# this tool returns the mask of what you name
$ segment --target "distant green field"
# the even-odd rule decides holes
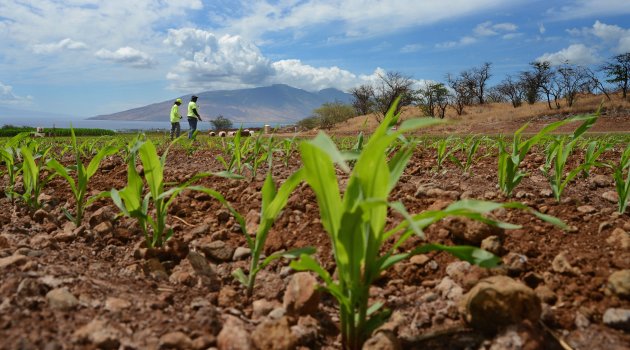
[[[4,125],[0,130],[0,137],[11,137],[23,132],[29,132],[33,133],[36,132],[36,128],[32,127],[19,127],[8,125]],[[74,128],[75,135],[80,136],[96,136],[113,135],[117,134],[114,131],[106,129],[84,128]],[[71,136],[70,128],[43,128],[42,134],[44,134],[47,136]]]

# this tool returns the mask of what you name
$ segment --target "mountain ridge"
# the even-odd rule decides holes
[[[312,115],[313,110],[325,103],[338,101],[344,103],[351,103],[351,95],[334,88],[323,89],[316,92],[311,92],[293,87],[285,84],[276,84],[269,86],[235,90],[219,90],[196,93],[199,98],[197,103],[203,120],[215,119],[219,114],[235,123],[244,122],[260,122],[293,123]],[[175,98],[169,100],[155,103],[115,113],[95,116],[87,119],[94,120],[149,121],[168,120],[169,112]],[[185,116],[187,104],[193,94],[189,94],[178,97],[184,100],[179,112]]]

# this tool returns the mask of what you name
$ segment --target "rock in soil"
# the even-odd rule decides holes
[[[192,342],[190,338],[185,334],[181,332],[169,332],[160,337],[159,349],[169,349],[186,350],[192,348]]]
[[[630,309],[610,308],[605,311],[603,318],[603,322],[608,326],[615,328],[621,329],[626,331],[630,331]]]
[[[367,340],[363,346],[362,350],[398,350],[402,349],[400,342],[396,336],[392,332],[388,331],[379,331]]]
[[[446,227],[454,238],[460,240],[471,243],[478,246],[486,237],[494,236],[503,237],[503,229],[481,222],[463,217],[452,217],[444,220],[445,227]]]
[[[19,254],[17,254],[2,258],[0,260],[0,269],[2,269],[15,265],[19,265],[24,263],[27,261],[27,257],[23,255]]]
[[[303,316],[298,319],[297,324],[291,327],[291,331],[295,337],[298,345],[310,347],[316,340],[318,336],[321,329],[319,322],[314,318],[310,316]]]
[[[112,350],[119,349],[121,342],[120,338],[122,333],[109,325],[107,321],[96,319],[91,321],[91,322],[75,331],[73,335],[73,339],[75,343],[83,345],[90,344],[97,349]]]
[[[630,234],[624,230],[620,228],[615,228],[610,235],[606,240],[607,243],[613,246],[617,246],[623,248],[621,249],[626,249],[630,248]]]
[[[294,349],[297,340],[291,331],[290,325],[287,317],[283,317],[278,320],[268,320],[258,325],[252,334],[252,341],[256,348],[261,349],[286,350]]]
[[[69,292],[67,288],[57,288],[50,291],[46,294],[46,297],[49,307],[53,309],[64,310],[68,310],[73,308],[77,306],[79,302],[75,296]]]
[[[253,348],[249,334],[245,329],[243,322],[239,319],[233,316],[228,315],[222,329],[217,336],[217,348],[220,350],[249,350]]]
[[[626,298],[630,298],[630,270],[626,269],[627,270],[623,270],[617,271],[610,275],[608,279],[608,288],[614,293],[621,297]]]
[[[304,315],[316,313],[318,307],[320,295],[316,288],[317,286],[317,280],[310,273],[304,272],[300,272],[293,275],[285,291],[283,301],[283,305],[289,314],[296,315]]]
[[[576,275],[574,276],[580,275],[580,270],[577,268],[572,266],[568,260],[566,252],[561,252],[553,259],[552,264],[552,268],[555,272],[563,274],[572,275]]]
[[[224,262],[231,261],[234,253],[234,248],[228,245],[222,241],[214,241],[207,244],[201,245],[200,244],[199,249],[205,254],[207,258],[220,262]]]
[[[512,324],[516,324],[525,320],[529,320],[535,322],[539,319],[542,310],[540,300],[533,290],[523,284],[505,276],[494,276],[482,280],[465,295],[462,303],[463,311],[467,322],[475,328],[488,331],[492,331]]]

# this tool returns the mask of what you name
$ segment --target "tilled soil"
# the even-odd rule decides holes
[[[288,348],[340,348],[337,303],[329,296],[321,296],[317,309],[298,316],[282,308],[285,291],[293,275],[285,259],[273,263],[260,273],[251,299],[231,275],[233,269],[249,267],[249,256],[234,257],[234,250],[247,245],[237,223],[219,202],[202,193],[186,191],[172,204],[168,221],[175,232],[166,249],[146,251],[143,238],[134,220],[111,217],[118,212],[110,200],[101,200],[89,206],[83,224],[78,229],[65,218],[61,207],[74,208],[68,185],[60,178],[52,180],[44,189],[42,210],[31,212],[20,203],[12,204],[6,199],[0,200],[0,349],[129,349]],[[460,262],[445,253],[430,253],[393,266],[371,289],[372,301],[381,301],[394,312],[382,334],[393,334],[404,348],[463,349],[626,349],[630,343],[628,331],[603,323],[603,315],[610,309],[630,310],[630,300],[622,298],[608,289],[608,278],[613,272],[630,269],[630,215],[617,213],[611,171],[607,168],[593,169],[589,178],[579,178],[565,190],[560,204],[552,197],[549,184],[537,169],[545,162],[541,150],[534,149],[522,165],[531,172],[515,190],[514,199],[539,211],[562,219],[571,229],[564,231],[519,210],[498,210],[494,217],[523,227],[498,233],[503,266],[489,271]],[[417,149],[391,199],[402,201],[411,213],[443,208],[457,199],[471,198],[507,202],[497,187],[496,156],[482,148],[470,174],[466,174],[449,161],[437,172],[435,149]],[[498,326],[498,331],[485,333],[469,327],[459,306],[464,293],[468,292],[481,278],[504,274],[531,287],[542,301],[541,321]],[[321,224],[314,194],[304,183],[295,190],[267,239],[265,254],[296,247],[316,246],[316,256],[331,273],[335,269],[329,239]],[[263,178],[261,174],[254,180],[233,180],[216,177],[202,179],[198,183],[219,191],[254,226],[260,207]],[[199,172],[223,170],[215,159],[216,151],[200,150],[189,156],[180,149],[169,154],[165,176],[166,182],[183,182]],[[126,186],[126,166],[119,155],[107,158],[90,183],[90,194]],[[456,238],[457,224],[439,222],[426,230],[428,241],[452,245],[469,242]],[[273,176],[280,182],[299,167],[299,156],[295,153],[288,166],[276,161]],[[619,159],[619,147],[604,153],[605,160]],[[582,160],[582,150],[571,156],[571,168]],[[400,249],[409,249],[423,242],[416,237]],[[387,224],[393,225],[402,219],[393,213]],[[339,173],[340,184],[345,185],[344,175]]]

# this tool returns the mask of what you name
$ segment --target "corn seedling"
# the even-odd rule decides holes
[[[584,161],[582,165],[582,176],[587,179],[590,175],[590,169],[594,166],[596,167],[603,166],[604,163],[598,162],[599,157],[607,150],[612,146],[611,144],[602,140],[603,141],[592,141],[588,143],[584,156]]]
[[[38,153],[34,153],[29,146],[35,146],[36,142],[32,142],[27,146],[20,147],[20,153],[23,159],[21,169],[24,187],[24,192],[21,197],[30,208],[37,209],[40,207],[39,198],[41,191],[50,178],[50,177],[42,179],[40,177],[40,173],[47,167],[43,164],[43,160],[49,149],[43,151],[38,149]]]
[[[398,254],[398,249],[415,234],[424,239],[423,228],[449,215],[460,215],[498,225],[505,228],[514,228],[519,226],[493,221],[484,217],[484,214],[501,207],[525,207],[514,203],[499,204],[477,201],[456,202],[443,211],[429,211],[413,216],[408,213],[401,202],[388,202],[388,197],[400,178],[416,146],[415,142],[403,143],[390,159],[384,152],[402,133],[441,122],[432,118],[405,120],[395,132],[389,128],[397,123],[398,116],[394,116],[394,104],[359,156],[351,172],[341,153],[329,137],[321,132],[314,140],[301,143],[300,148],[306,181],[315,193],[320,211],[321,221],[331,240],[336,266],[337,281],[309,255],[302,255],[299,260],[291,263],[293,269],[314,271],[324,282],[324,289],[339,302],[342,344],[345,349],[359,349],[374,330],[386,320],[389,314],[388,310],[380,310],[381,304],[368,305],[370,286],[383,272],[395,264],[413,255],[431,251],[446,251],[457,257],[485,267],[495,266],[499,261],[495,256],[479,248],[466,246],[447,246],[436,244],[425,244],[406,253]],[[389,231],[384,231],[389,208],[403,215],[405,221]],[[347,188],[342,199],[336,175],[335,162],[344,172],[350,172]],[[395,240],[391,249],[383,250],[383,244],[391,238]]]
[[[613,169],[613,177],[615,181],[615,185],[618,196],[618,212],[624,214],[629,203],[630,191],[630,143],[623,152],[620,159],[619,163],[611,165]]]
[[[226,172],[230,173],[233,172],[237,174],[242,174],[243,159],[247,156],[250,138],[246,138],[242,145],[241,142],[242,139],[241,134],[241,129],[239,129],[231,140],[222,139],[225,157],[219,155],[215,158],[224,166]],[[225,158],[230,158],[229,163]]]
[[[256,179],[258,168],[268,159],[271,163],[272,157],[272,147],[274,140],[273,136],[270,137],[267,143],[266,149],[262,141],[262,133],[259,133],[255,140],[255,141],[251,150],[249,153],[248,157],[245,161],[245,165],[251,170],[252,174],[252,179]]]
[[[498,179],[499,187],[506,196],[510,197],[515,187],[520,183],[527,173],[520,170],[521,163],[525,158],[531,147],[539,143],[543,137],[563,125],[573,121],[585,120],[585,116],[578,116],[549,124],[532,137],[524,141],[521,141],[521,134],[527,128],[529,124],[524,125],[514,133],[512,149],[508,149],[503,139],[499,139],[498,144],[499,148],[498,163]]]
[[[295,137],[289,139],[286,138],[282,140],[281,147],[283,155],[283,159],[285,167],[288,167],[291,154],[292,154],[294,142],[295,142]]]
[[[458,150],[458,147],[453,147],[447,150],[448,145],[451,143],[452,138],[448,138],[444,139],[440,139],[435,145],[437,153],[437,167],[436,171],[440,171],[443,163],[445,159],[449,158],[452,154]]]
[[[594,116],[585,120],[574,132],[571,137],[569,142],[565,144],[565,137],[555,138],[549,147],[547,153],[546,165],[553,163],[553,171],[543,170],[543,174],[549,179],[550,183],[555,199],[559,202],[562,193],[568,184],[583,170],[582,166],[577,167],[568,172],[565,170],[568,159],[580,137],[596,122],[598,116]]]
[[[76,203],[76,207],[74,215],[64,208],[64,211],[69,220],[73,221],[78,228],[81,224],[85,207],[89,205],[96,200],[99,196],[90,197],[86,202],[85,197],[87,193],[87,187],[90,179],[96,172],[103,158],[116,153],[118,149],[109,145],[102,148],[91,160],[86,168],[82,161],[82,149],[78,147],[74,129],[71,128],[71,138],[72,144],[75,154],[76,165],[66,168],[55,159],[51,159],[47,162],[47,166],[54,171],[56,175],[60,176],[67,181],[73,194]],[[72,171],[76,175],[76,181],[71,174]]]
[[[15,185],[17,173],[20,171],[19,162],[19,150],[18,146],[21,141],[29,136],[28,132],[21,133],[8,140],[0,151],[0,160],[5,164],[7,177],[8,177],[8,185],[4,190],[5,196],[10,199],[12,203],[16,196],[15,189]]]
[[[255,236],[255,240],[251,238],[247,231],[245,223],[241,215],[237,213],[235,216],[240,223],[241,229],[245,236],[248,246],[252,252],[252,256],[248,275],[239,268],[233,272],[233,276],[247,288],[247,294],[251,297],[254,286],[257,273],[273,261],[282,257],[287,258],[296,258],[304,254],[311,254],[315,252],[314,248],[309,247],[294,249],[289,251],[276,253],[269,256],[260,263],[260,257],[264,247],[268,233],[276,219],[281,213],[294,189],[303,181],[304,170],[300,170],[293,174],[277,189],[269,171],[267,175],[262,190],[262,204],[260,216],[260,221]]]
[[[128,174],[127,186],[119,191],[113,188],[110,192],[103,194],[111,197],[114,203],[122,212],[125,216],[136,218],[145,236],[145,240],[148,247],[159,247],[172,236],[173,230],[166,227],[166,222],[169,206],[179,193],[187,188],[190,183],[197,180],[199,176],[194,177],[183,185],[173,187],[165,191],[164,184],[163,172],[169,148],[159,157],[153,144],[150,140],[143,141],[136,139],[130,149],[130,155],[128,163]],[[143,197],[143,181],[136,169],[136,160],[139,154],[144,170],[144,177],[149,188],[149,192]],[[153,204],[153,213],[149,212],[149,204]],[[183,138],[183,136],[174,141],[171,146]]]
[[[466,158],[465,162],[462,162],[452,154],[450,157],[450,160],[460,167],[464,173],[468,173],[474,162],[477,151],[481,142],[481,138],[473,137],[467,140],[461,147],[461,151],[465,152]]]

